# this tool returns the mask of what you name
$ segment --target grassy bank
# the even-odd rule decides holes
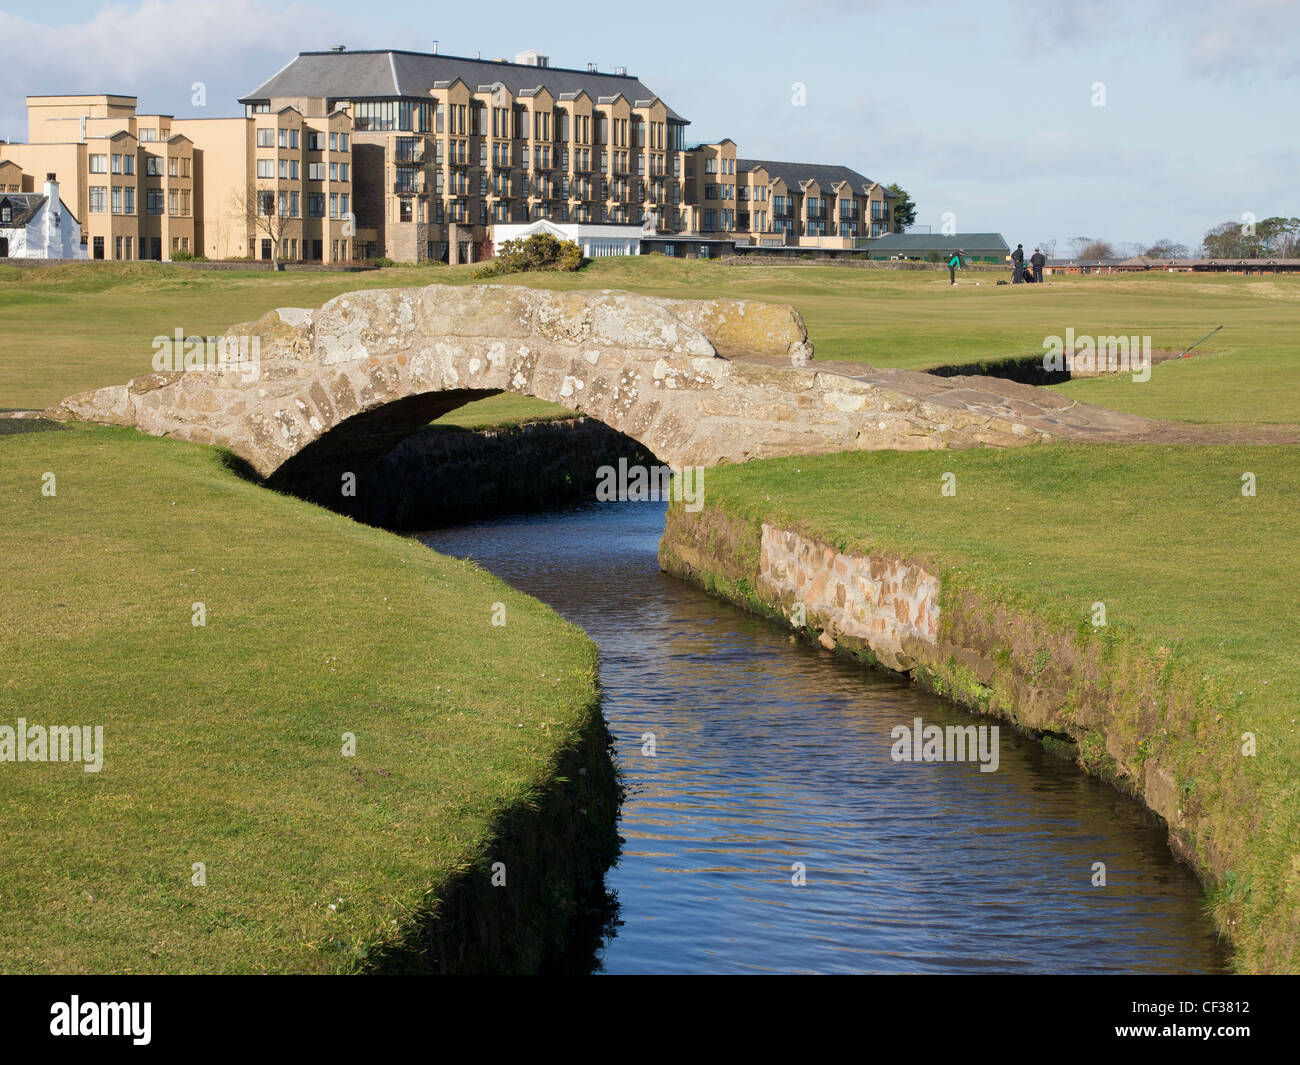
[[[940,576],[944,592],[940,626],[958,624],[957,600],[981,603],[993,614],[1005,608],[1066,637],[1077,660],[1099,663],[1100,689],[1086,696],[1102,703],[1131,691],[1151,694],[1150,703],[1121,706],[1128,728],[1112,729],[1113,757],[1139,769],[1148,758],[1173,773],[1178,805],[1198,826],[1193,855],[1211,876],[1213,915],[1238,947],[1237,964],[1245,970],[1300,971],[1300,694],[1294,681],[1300,658],[1300,620],[1293,607],[1300,566],[1294,515],[1300,506],[1300,453],[1290,448],[1177,448],[1108,446],[949,453],[883,453],[773,460],[708,471],[707,506],[747,519],[793,529],[846,551],[910,559]],[[1108,751],[1082,749],[1080,759],[1093,770],[1105,768]],[[1029,654],[1039,675],[1054,668],[1046,644]],[[756,568],[756,534],[731,553],[747,556],[742,569]],[[1256,474],[1257,496],[1242,497],[1242,472]],[[956,474],[956,496],[941,495],[942,476]],[[1242,756],[1242,735],[1254,734],[1258,754]],[[1106,627],[1092,626],[1096,602],[1105,604]],[[1067,729],[1074,707],[1052,708]]]
[[[1055,278],[1043,286],[996,286],[996,275],[974,271],[952,289],[944,269],[905,271],[808,264],[764,265],[645,257],[598,259],[576,274],[511,275],[508,283],[554,288],[616,288],[676,298],[735,297],[794,304],[804,317],[819,357],[917,369],[1043,353],[1043,338],[1074,328],[1077,335],[1151,335],[1154,348],[1180,350],[1219,324],[1226,326],[1210,343],[1213,352],[1155,367],[1150,382],[1136,383],[1126,376],[1067,383],[1061,390],[1082,400],[1155,417],[1216,422],[1293,422],[1300,419],[1293,334],[1300,301],[1300,277],[1252,278],[1160,274]],[[120,383],[149,371],[152,337],[182,328],[186,333],[215,333],[281,306],[317,306],[339,293],[365,288],[472,282],[472,267],[410,266],[359,274],[202,272],[165,264],[70,264],[40,269],[0,268],[0,316],[5,354],[0,363],[0,407],[40,408],[88,388]]]
[[[601,741],[595,648],[580,630],[476,567],[246,483],[227,471],[216,452],[114,429],[79,428],[0,437],[0,632],[6,649],[0,725],[102,725],[103,769],[90,774],[74,763],[0,763],[0,971],[167,972],[352,971],[456,955],[458,942],[428,922],[435,909],[472,916],[469,961],[488,940],[497,964],[536,962],[575,899],[576,882],[612,845],[611,780]],[[489,864],[505,862],[507,887],[488,890]],[[511,919],[486,934],[495,901]],[[564,813],[538,828],[532,808]],[[344,732],[356,735],[355,756],[343,756]],[[506,625],[490,624],[495,603],[504,604]],[[206,886],[192,885],[196,861],[206,868]],[[56,495],[41,494],[45,474],[54,474]],[[206,625],[194,626],[195,603],[203,603]],[[558,881],[546,862],[567,865]]]

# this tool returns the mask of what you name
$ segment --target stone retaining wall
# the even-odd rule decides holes
[[[830,649],[847,641],[867,646],[879,661],[892,669],[905,670],[915,663],[903,646],[918,640],[933,645],[938,635],[939,579],[921,568],[898,560],[850,555],[800,535],[762,523],[758,585],[760,594],[790,616],[799,609],[823,629],[819,641]]]
[[[1249,795],[1236,738],[1211,710],[1224,696],[1195,662],[1172,661],[1166,649],[1149,647],[1136,636],[1092,636],[1002,601],[990,600],[910,559],[877,554],[854,554],[762,520],[735,514],[711,502],[694,514],[672,505],[658,553],[662,569],[722,598],[792,626],[823,647],[910,675],[916,682],[979,714],[996,716],[1034,734],[1056,750],[1072,754],[1083,768],[1136,798],[1166,822],[1171,850],[1194,868],[1210,890],[1241,874],[1256,812],[1241,796]],[[1221,933],[1232,940],[1236,920],[1230,904],[1213,912]],[[1240,967],[1268,972],[1271,962],[1242,957]],[[1295,921],[1295,907],[1281,906],[1277,919]],[[1204,782],[1221,781],[1212,794]]]

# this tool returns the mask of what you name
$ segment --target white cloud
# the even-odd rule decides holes
[[[1300,5],[1291,0],[1238,0],[1230,5],[1212,5],[1209,14],[1192,30],[1187,49],[1186,61],[1189,71],[1197,74],[1254,76],[1265,73],[1284,78],[1300,76],[1300,57],[1297,53],[1297,44],[1300,37]]]
[[[188,104],[193,82],[204,82],[209,88],[208,106],[214,114],[236,114],[236,94],[250,90],[286,63],[304,44],[304,35],[323,41],[322,34],[339,32],[339,18],[300,2],[278,4],[269,0],[145,0],[137,5],[116,3],[104,6],[88,21],[67,25],[47,25],[28,17],[0,11],[0,39],[22,43],[22,48],[8,48],[5,63],[0,66],[0,134],[16,140],[25,120],[24,96],[47,93],[108,92],[139,96],[142,110],[180,111],[180,103]]]

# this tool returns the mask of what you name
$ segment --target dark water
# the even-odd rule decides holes
[[[601,954],[605,972],[1204,972],[1224,969],[1194,878],[1171,858],[1162,829],[1134,803],[1003,727],[998,771],[982,774],[973,762],[900,763],[890,759],[891,729],[921,717],[926,724],[972,724],[972,717],[902,682],[797,642],[771,622],[752,617],[660,572],[655,558],[664,510],[657,504],[621,503],[477,524],[420,536],[439,552],[472,558],[582,626],[600,646],[604,705],[629,790],[620,828],[627,844],[607,883],[618,895],[623,923]],[[1093,862],[1105,862],[1108,886],[1092,887]],[[656,756],[642,755],[643,734],[654,733]],[[794,886],[794,863],[804,863],[806,884]]]

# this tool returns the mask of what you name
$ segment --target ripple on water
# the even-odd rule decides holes
[[[605,504],[550,514],[501,519],[422,535],[420,540],[443,553],[470,557],[585,628],[600,647],[604,706],[629,790],[619,828],[627,844],[607,883],[618,895],[623,924],[602,952],[606,972],[1221,972],[1225,963],[1203,911],[1198,883],[1170,856],[1161,827],[1136,804],[1043,752],[1037,743],[1002,727],[998,772],[981,773],[976,763],[898,764],[889,759],[892,727],[913,722],[970,724],[970,716],[891,675],[870,671],[798,642],[769,622],[744,614],[659,571],[656,555],[664,508],[649,504]],[[1091,887],[1093,862],[1106,862],[1108,887]],[[656,757],[641,755],[642,735],[655,733]],[[806,886],[791,884],[796,861],[806,866]]]

